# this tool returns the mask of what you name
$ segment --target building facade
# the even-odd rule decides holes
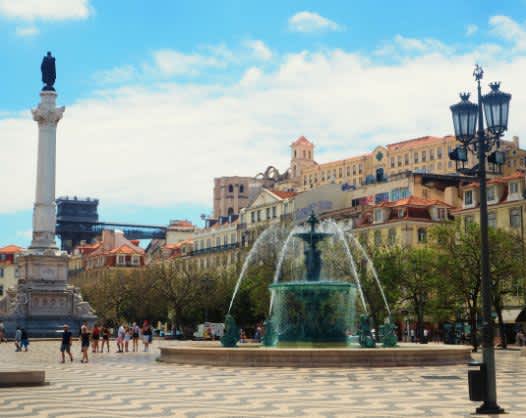
[[[4,298],[8,289],[15,289],[17,282],[17,256],[25,250],[17,245],[9,245],[4,247],[0,248],[0,299]]]

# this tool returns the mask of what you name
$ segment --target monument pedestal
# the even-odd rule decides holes
[[[30,337],[57,337],[64,324],[68,324],[75,335],[84,320],[91,324],[97,319],[88,303],[83,301],[78,288],[67,284],[68,268],[68,256],[60,254],[35,254],[29,253],[18,257],[18,285],[15,291],[10,291],[0,307],[8,335],[13,335],[17,325],[26,329]]]

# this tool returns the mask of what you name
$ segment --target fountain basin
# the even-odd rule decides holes
[[[347,345],[349,331],[354,331],[354,322],[356,289],[354,284],[344,282],[324,281],[294,281],[271,284],[269,288],[272,294],[273,303],[271,317],[278,346],[301,346],[323,344]]]
[[[440,344],[414,345],[401,343],[399,347],[393,348],[382,348],[364,349],[356,347],[350,348],[273,348],[263,347],[258,344],[248,344],[233,348],[223,348],[216,342],[174,342],[173,345],[165,345],[160,348],[160,361],[168,363],[215,366],[220,367],[278,367],[321,368],[344,367],[348,368],[361,367],[396,367],[419,366],[442,366],[468,363],[471,358],[471,346],[448,346]]]

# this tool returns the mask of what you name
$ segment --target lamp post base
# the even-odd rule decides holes
[[[493,402],[484,401],[484,402],[481,406],[476,409],[476,414],[492,415],[503,414],[505,413],[504,409],[503,409],[497,404]]]

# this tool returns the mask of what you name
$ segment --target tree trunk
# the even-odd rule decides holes
[[[506,335],[504,321],[503,323],[502,306],[498,303],[494,303],[494,307],[496,311],[499,323],[499,325],[501,344],[502,348],[505,349],[507,348],[507,339]]]
[[[470,320],[471,330],[470,337],[471,343],[473,347],[473,352],[477,352],[478,351],[479,343],[477,333],[477,313],[476,306],[472,306],[474,307],[469,307],[469,311],[468,309]]]

